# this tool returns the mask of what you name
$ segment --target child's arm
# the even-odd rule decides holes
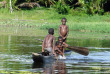
[[[63,54],[65,51],[65,47],[63,47]]]
[[[68,25],[67,27],[67,33],[65,37],[64,38],[64,39],[67,38],[69,31]]]
[[[61,50],[57,49],[60,53],[62,55],[64,55],[64,52],[63,54]]]
[[[54,51],[54,54],[57,60],[58,60],[56,51]],[[55,50],[57,50],[57,47],[55,47]]]
[[[54,53],[55,49],[55,37],[53,37],[53,54],[55,54],[55,51]]]
[[[64,42],[63,43],[63,47],[66,48],[69,46],[69,45]]]
[[[59,27],[59,36],[63,37],[60,32],[61,32],[61,24]]]

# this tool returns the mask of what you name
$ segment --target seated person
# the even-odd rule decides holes
[[[60,37],[58,37],[58,41],[56,43],[55,52],[56,54],[55,55],[57,58],[57,55],[62,55],[64,59],[65,57],[64,53],[65,51],[65,47],[66,43],[62,41],[64,40],[63,39],[60,35]]]
[[[49,34],[44,38],[42,45],[42,54],[45,55],[45,50],[47,52],[47,56],[50,55],[56,54],[54,53],[55,49],[55,37],[53,36],[54,34],[54,29],[52,28],[51,27],[48,31]]]

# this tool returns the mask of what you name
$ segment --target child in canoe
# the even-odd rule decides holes
[[[60,37],[58,37],[58,41],[56,43],[55,52],[56,54],[55,53],[56,58],[58,55],[62,55],[63,57],[63,59],[65,59],[64,50],[65,52],[65,47],[69,47],[68,46],[64,41],[63,43],[63,39],[60,35]]]

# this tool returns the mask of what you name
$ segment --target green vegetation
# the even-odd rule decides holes
[[[27,9],[25,10],[30,9],[31,9],[37,6],[33,3],[38,3],[40,7],[41,6],[42,8],[42,6],[46,8],[51,8],[49,7],[55,8],[58,13],[61,14],[69,14],[70,10],[74,15],[75,11],[78,12],[78,11],[83,14],[87,14],[91,15],[95,14],[104,15],[105,12],[109,12],[110,10],[110,5],[109,7],[110,1],[108,0],[11,0],[12,8],[15,10]],[[9,0],[5,0],[7,3],[6,3],[8,10],[10,7]],[[1,7],[4,7],[3,4],[0,4]],[[28,3],[27,4],[23,4],[24,3]],[[19,6],[21,4],[23,5]],[[3,1],[5,1],[3,0],[1,0]]]
[[[0,17],[0,25],[15,25],[24,26],[22,25],[27,26],[27,25],[32,26],[36,26],[36,28],[42,29],[46,29],[51,28],[58,29],[58,28],[61,23],[61,19],[64,17],[68,18],[67,19],[67,25],[68,25],[70,30],[72,31],[79,32],[94,32],[98,33],[96,32],[101,33],[110,33],[110,29],[109,31],[110,27],[109,25],[110,19],[109,20],[110,16],[110,15],[103,15],[105,16],[95,15],[91,16],[87,15],[86,14],[81,16],[69,14],[67,15],[58,14],[54,9],[55,8],[46,8],[48,9],[42,8],[37,8],[30,11],[28,10],[15,11],[11,14],[12,13],[8,12],[7,13],[8,9],[7,10],[5,9],[1,9],[0,14],[1,12]]]
[[[7,71],[1,70],[0,73],[5,74],[40,74],[40,72],[36,73],[28,71]]]
[[[77,35],[73,37],[80,38],[81,38],[81,36],[84,38],[90,37],[101,38],[100,36],[103,36],[104,39],[105,36],[109,36],[110,30],[109,31],[110,27],[109,25],[110,19],[110,13],[106,11],[103,11],[104,5],[106,2],[109,3],[108,0],[90,0],[86,0],[86,3],[84,0],[80,0],[75,2],[71,2],[74,0],[57,0],[59,1],[54,0],[50,2],[49,1],[51,0],[45,0],[45,4],[43,1],[44,0],[39,0],[39,2],[38,2],[41,6],[41,8],[33,8],[29,10],[25,9],[21,10],[22,9],[16,9],[18,5],[25,2],[32,2],[31,0],[24,0],[20,1],[16,0],[13,0],[12,3],[12,5],[14,9],[13,13],[10,13],[9,7],[9,3],[7,8],[0,8],[0,25],[14,26],[21,27],[33,27],[37,29],[44,30],[51,28],[58,30],[58,28],[61,23],[62,22],[60,22],[63,17],[66,17],[67,19],[67,25],[69,26],[69,30],[71,31],[69,35],[71,37],[74,35],[72,34]],[[35,0],[32,1],[35,2],[37,1]],[[20,34],[23,32],[19,31],[21,32],[19,35],[22,35]],[[37,34],[33,33],[34,34],[36,34],[32,36],[34,36]],[[29,34],[27,33],[26,33],[27,35]],[[12,30],[14,31],[13,28]],[[15,6],[16,8],[14,8]],[[101,12],[101,16],[100,14]],[[13,33],[12,31],[11,33]],[[101,1],[103,2],[100,2]],[[83,36],[82,35],[83,33]]]

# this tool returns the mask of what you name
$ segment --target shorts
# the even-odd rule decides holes
[[[43,49],[49,52],[49,55],[52,55],[53,54],[53,50],[50,46],[50,48],[45,48]]]

